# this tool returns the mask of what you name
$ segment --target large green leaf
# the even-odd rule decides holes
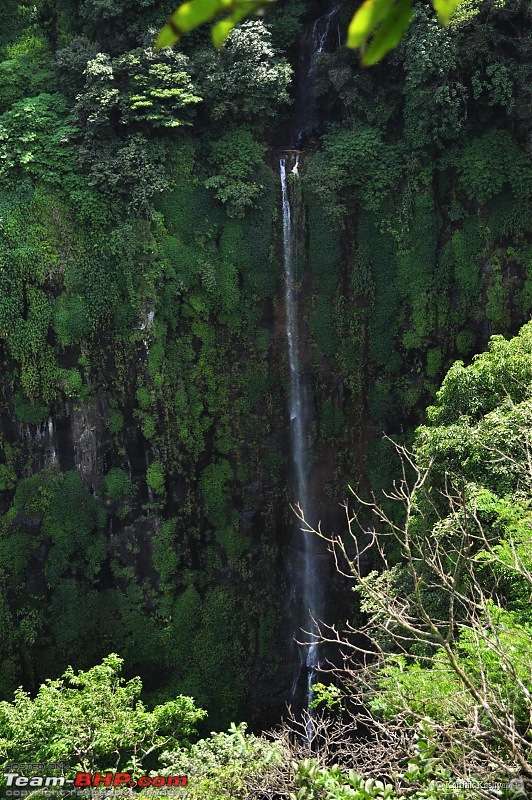
[[[211,34],[213,43],[217,49],[222,47],[227,37],[233,28],[250,13],[245,7],[234,11],[229,18],[221,20],[214,25],[211,30]]]
[[[387,14],[393,4],[394,0],[366,0],[355,14],[352,19],[348,29],[347,44],[348,48],[357,48],[365,44],[371,33]]]
[[[388,14],[383,22],[378,28],[370,44],[364,54],[362,60],[363,66],[369,66],[373,65],[382,59],[384,55],[397,46],[410,22],[413,14],[412,4],[412,0],[399,0]]]
[[[183,34],[192,30],[216,16],[223,8],[223,0],[190,0],[179,7],[171,16],[159,34],[156,43],[156,48],[162,48],[170,46],[177,42]]]
[[[448,24],[452,15],[459,4],[462,0],[433,0],[433,4],[440,22],[444,25]]]
[[[178,42],[182,35],[191,31],[221,15],[227,14],[228,16],[215,24],[212,30],[212,38],[215,45],[220,48],[232,29],[248,15],[259,11],[262,7],[275,0],[190,0],[183,4],[171,15],[166,24],[160,32],[156,41],[156,48],[163,48],[168,47]]]

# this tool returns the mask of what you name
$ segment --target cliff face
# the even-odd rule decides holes
[[[67,667],[85,668],[115,650],[154,696],[188,692],[210,711],[211,728],[243,716],[258,724],[273,722],[291,693],[296,655],[290,599],[298,569],[291,501],[282,235],[277,148],[285,145],[288,64],[261,23],[249,23],[219,57],[199,40],[177,55],[156,55],[141,46],[145,19],[132,13],[126,40],[115,24],[96,25],[97,8],[86,2],[80,18],[64,9],[54,21],[62,39],[52,54],[43,19],[14,18],[12,40],[3,44],[0,78],[1,183],[0,332],[2,365],[0,562],[1,690],[5,696],[21,683],[31,688]],[[396,469],[380,433],[407,437],[451,362],[482,350],[490,333],[517,331],[532,307],[527,200],[531,173],[524,154],[528,126],[525,73],[526,39],[511,32],[525,20],[525,5],[515,1],[487,18],[472,15],[444,33],[421,11],[402,50],[372,72],[359,71],[354,56],[337,47],[337,28],[315,64],[316,116],[301,136],[298,275],[302,365],[312,396],[310,483],[324,528],[340,530],[347,484],[380,491]],[[301,30],[311,31],[321,11],[310,2],[298,9],[281,4],[270,22],[275,44],[287,48],[295,65]],[[326,593],[331,619],[352,613],[350,595],[331,574]],[[341,32],[353,4],[340,4],[337,24]]]

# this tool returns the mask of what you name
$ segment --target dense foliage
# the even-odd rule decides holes
[[[532,323],[528,323],[513,340],[494,335],[488,352],[477,356],[469,367],[457,361],[446,375],[433,407],[428,408],[428,423],[417,430],[413,452],[396,497],[403,507],[403,523],[395,531],[388,515],[377,509],[377,533],[381,554],[393,551],[384,543],[390,536],[400,548],[394,559],[385,555],[385,569],[364,577],[356,567],[353,571],[369,620],[368,633],[374,640],[375,662],[359,675],[365,702],[386,730],[396,733],[422,723],[428,740],[441,761],[457,778],[493,781],[503,773],[509,781],[531,781],[530,697],[532,666],[532,618],[529,601],[532,586],[531,461]]]
[[[14,703],[1,702],[0,707],[0,757],[5,768],[14,762],[61,762],[64,770],[79,769],[90,772],[112,768],[118,771],[129,769],[138,774],[149,766],[149,757],[166,747],[184,744],[205,712],[195,708],[191,697],[179,697],[148,711],[139,699],[142,685],[138,678],[126,682],[121,676],[122,659],[113,654],[86,672],[75,673],[70,667],[59,680],[49,680],[41,686],[34,700],[22,690],[16,691]]]
[[[30,693],[68,667],[87,672],[117,647],[129,674],[139,674],[155,708],[178,695],[192,696],[217,730],[246,715],[255,723],[276,718],[289,694],[291,680],[280,661],[294,656],[280,634],[289,591],[283,569],[290,527],[285,362],[278,180],[274,170],[276,147],[289,141],[298,45],[323,10],[314,0],[282,2],[234,29],[219,53],[201,30],[190,35],[179,50],[156,51],[152,43],[173,3],[78,0],[65,2],[8,3],[0,39],[0,358],[2,362],[0,448],[0,692],[7,700],[20,684]],[[360,70],[356,55],[337,44],[358,4],[341,2],[326,46],[313,65],[317,95],[316,122],[304,141],[299,220],[307,252],[299,254],[305,367],[313,397],[312,446],[321,507],[336,508],[349,483],[378,490],[389,485],[395,470],[380,433],[407,438],[452,363],[484,349],[491,334],[514,334],[532,311],[530,232],[529,6],[522,0],[464,2],[446,30],[427,6],[418,5],[403,44],[373,71]],[[475,424],[476,437],[505,437],[521,411],[494,412],[500,401],[459,413],[469,380],[471,402],[483,402],[472,374],[459,365],[451,370],[442,390],[448,400],[429,413],[441,427],[456,416],[483,415],[441,430],[441,469],[456,456]],[[506,477],[494,472],[479,496],[485,514],[511,517],[506,496],[497,494]],[[520,626],[518,593],[505,619]],[[470,479],[482,456],[467,450]],[[300,776],[301,792],[311,779]]]

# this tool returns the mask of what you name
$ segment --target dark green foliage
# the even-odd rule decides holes
[[[161,3],[156,0],[105,0],[84,0],[79,10],[83,27],[91,39],[96,39],[100,49],[113,53],[120,53],[138,46],[145,39],[148,26],[154,24],[158,26],[162,25],[166,16],[172,9],[172,3]],[[154,39],[150,35],[150,45]]]
[[[106,543],[101,533],[102,516],[95,499],[84,489],[78,472],[62,473],[54,466],[19,482],[11,508],[1,522],[0,537],[2,556],[12,566],[3,578],[3,588],[21,593],[22,602],[7,604],[6,611],[14,620],[6,623],[2,645],[3,658],[9,657],[10,648],[16,639],[16,619],[20,620],[23,633],[20,644],[29,664],[37,657],[37,651],[48,643],[68,657],[67,653],[74,654],[79,636],[90,636],[91,616],[99,598],[95,591],[90,599],[87,584],[93,584],[105,555]],[[57,662],[57,657],[49,652],[35,668],[40,671]],[[50,603],[49,621],[52,630],[44,634],[46,614],[43,608]],[[35,562],[40,564],[39,577],[35,579]],[[34,677],[33,667],[28,674],[26,667],[26,679]],[[5,691],[11,691],[15,686],[4,685]]]
[[[460,164],[461,180],[465,193],[481,202],[485,202],[500,193],[507,181],[510,185],[517,201],[523,200],[522,212],[525,212],[526,201],[530,196],[531,168],[529,161],[508,131],[494,129],[477,138],[468,141],[463,150]]]
[[[83,297],[63,294],[56,301],[53,314],[53,326],[58,338],[62,345],[67,346],[81,343],[90,331],[90,320],[87,308]]]
[[[203,497],[204,505],[204,512],[206,517],[216,529],[221,528],[226,524],[228,502],[230,499],[228,492],[229,483],[233,478],[233,472],[228,462],[223,460],[208,466],[202,474],[200,488]]]
[[[334,323],[334,312],[332,304],[324,296],[318,295],[312,316],[309,322],[309,327],[313,337],[325,355],[329,356],[333,356],[337,350],[338,346],[338,338]]]
[[[133,483],[125,471],[119,468],[113,467],[102,480],[102,491],[112,499],[121,499],[130,498],[134,495],[136,490]]]
[[[426,371],[428,377],[435,377],[441,372],[442,364],[442,354],[440,349],[436,348],[433,348],[428,351],[427,356],[427,362]]]
[[[377,379],[371,388],[368,399],[368,404],[371,416],[375,423],[379,431],[388,430],[393,419],[395,410],[395,402],[391,379],[382,377]]]
[[[14,401],[14,405],[16,418],[21,422],[35,424],[42,422],[49,414],[49,407],[43,403],[27,401],[22,394],[16,394]]]
[[[54,74],[49,63],[50,59],[46,52],[37,53],[23,55],[0,62],[0,115],[9,110],[16,102],[29,97],[33,97],[50,90],[54,81]]]
[[[403,243],[398,255],[397,289],[408,319],[408,326],[420,344],[434,332],[436,319],[430,302],[438,289],[434,276],[437,255],[438,229],[438,220],[430,190],[417,195],[414,201],[411,220],[408,230],[403,233]]]
[[[217,199],[228,205],[229,213],[235,216],[242,216],[246,209],[255,206],[261,192],[262,186],[255,178],[265,149],[255,140],[250,132],[241,127],[229,132],[213,143],[211,159],[214,173],[205,183],[206,187],[214,189]]]
[[[466,356],[470,353],[474,346],[475,340],[474,334],[470,331],[465,330],[458,333],[456,339],[456,347],[458,354],[462,356]]]
[[[52,544],[45,569],[46,580],[49,586],[57,586],[62,575],[67,572],[72,575],[78,568],[82,574],[96,578],[105,552],[106,545],[104,537],[98,532],[102,519],[96,501],[84,488],[78,472],[69,472],[64,475],[57,490],[51,498],[43,518],[42,529],[45,536],[49,536]]]
[[[285,51],[299,39],[301,32],[300,20],[306,10],[305,4],[304,0],[292,0],[286,4],[277,3],[270,8],[268,12],[268,28],[272,33],[272,37],[278,48]]]
[[[242,125],[260,131],[279,114],[279,109],[289,101],[287,90],[291,75],[291,69],[286,59],[278,55],[271,42],[271,34],[261,21],[247,21],[230,35],[222,51],[217,53],[212,47],[199,49],[192,58],[193,77],[204,100],[205,109],[212,121],[220,125]]]
[[[359,222],[358,251],[354,274],[358,291],[364,296],[374,298],[370,312],[370,347],[375,364],[384,366],[389,373],[396,372],[397,359],[395,338],[398,329],[397,314],[397,263],[392,238],[387,234],[379,231],[374,214],[361,213]]]
[[[314,192],[311,189],[308,193],[309,259],[314,285],[320,297],[330,299],[336,290],[339,277],[340,257],[340,232],[327,220],[327,208],[320,203]]]
[[[95,58],[99,51],[98,46],[82,36],[77,36],[72,38],[66,46],[58,51],[55,58],[55,65],[57,72],[57,79],[62,92],[73,101],[85,86],[85,71],[89,62]]]
[[[167,609],[173,599],[173,594],[170,590],[179,582],[179,571],[180,557],[175,548],[175,535],[178,518],[164,521],[153,537],[153,549],[152,553],[153,565],[159,576],[159,587],[161,591],[161,605]],[[191,626],[194,626],[194,616],[191,612]],[[194,595],[192,587],[188,587]],[[187,589],[184,594],[188,593]]]
[[[241,614],[239,613],[237,596],[233,588],[220,586],[213,589],[203,598],[201,624],[193,640],[191,650],[191,662],[197,666],[191,677],[186,683],[194,697],[201,698],[212,710],[210,717],[210,724],[216,727],[225,719],[231,718],[235,715],[242,700],[242,667],[246,660],[243,648],[245,633],[239,629],[241,622]],[[227,648],[227,641],[235,642],[235,647]]]
[[[340,438],[345,428],[345,419],[342,410],[334,405],[330,400],[325,400],[323,401],[321,421],[323,437],[327,440],[328,439]]]

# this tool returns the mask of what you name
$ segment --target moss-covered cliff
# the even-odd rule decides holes
[[[172,4],[44,0],[34,5],[10,3],[0,51],[0,353],[2,363],[0,436],[1,692],[6,695],[22,682],[29,688],[70,664],[84,669],[115,649],[155,696],[185,691],[209,710],[212,727],[244,714],[258,723],[273,719],[291,690],[290,622],[286,619],[292,527],[288,493],[288,438],[277,151],[286,144],[294,92],[289,61],[297,70],[300,41],[323,10],[315,1],[282,3],[265,18],[237,29],[224,52],[216,54],[202,33],[192,35],[179,52],[154,53],[149,43]],[[490,333],[514,333],[532,310],[530,255],[529,75],[526,2],[465,3],[457,22],[444,32],[423,7],[399,51],[372,71],[360,71],[354,56],[339,46],[336,28],[316,65],[317,119],[302,144],[301,314],[305,332],[303,352],[314,401],[312,480],[327,524],[341,525],[336,509],[349,483],[379,490],[389,480],[383,432],[407,438],[451,362],[483,350]],[[339,36],[355,3],[340,4]]]

